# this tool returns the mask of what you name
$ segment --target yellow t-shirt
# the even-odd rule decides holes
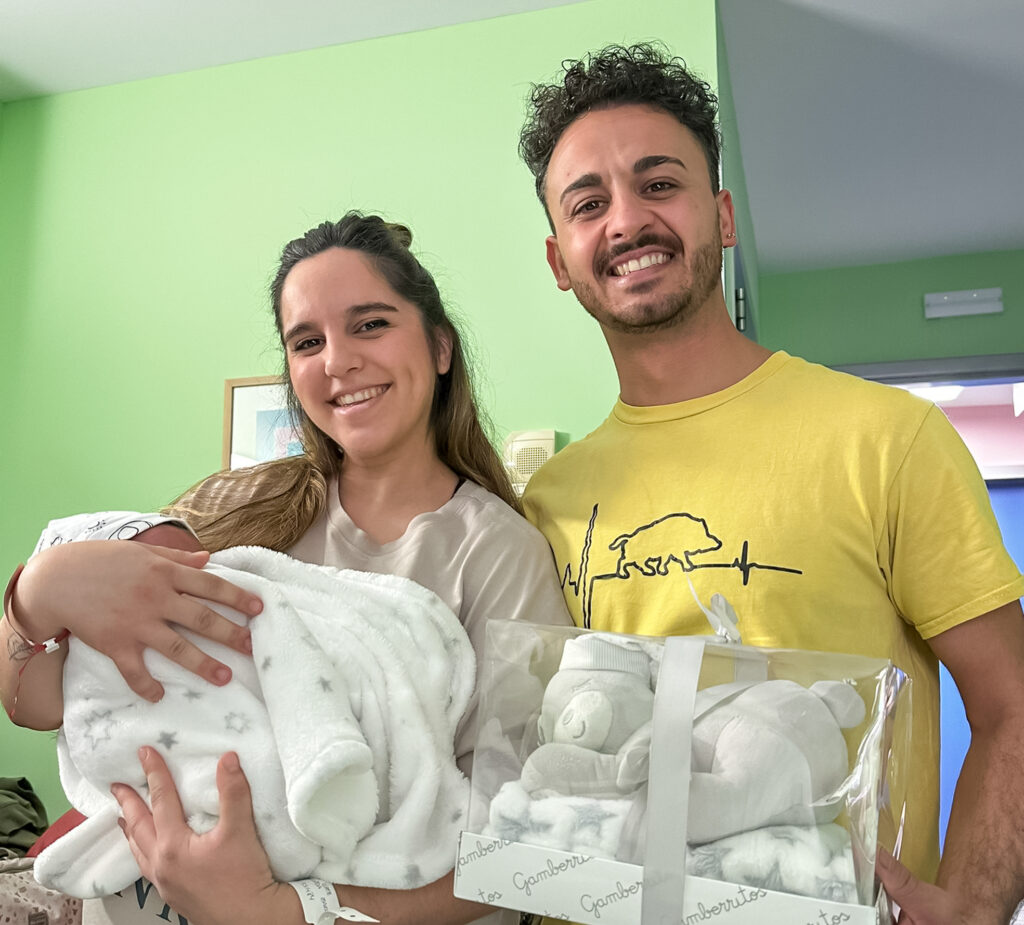
[[[835,372],[779,352],[747,378],[719,393],[667,406],[635,407],[618,402],[607,420],[589,436],[559,453],[534,476],[524,498],[526,512],[552,545],[566,600],[577,624],[596,629],[650,635],[697,634],[711,631],[687,584],[688,577],[703,602],[721,592],[737,610],[743,642],[749,645],[840,652],[890,658],[912,678],[912,766],[902,858],[918,875],[933,879],[938,862],[938,667],[926,639],[1022,596],[1024,580],[1004,549],[983,482],[974,461],[940,409],[903,391]]]

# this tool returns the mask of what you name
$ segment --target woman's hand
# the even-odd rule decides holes
[[[177,790],[165,762],[156,750],[145,746],[138,752],[149,788],[152,811],[132,788],[116,783],[111,789],[124,815],[120,823],[144,877],[151,881],[164,901],[195,925],[235,925],[239,922],[284,924],[303,921],[298,897],[289,886],[275,882],[266,853],[261,844],[254,824],[250,789],[235,752],[222,756],[216,770],[221,813],[216,828],[199,836],[187,825]]]
[[[199,597],[253,616],[263,608],[259,598],[202,569],[210,554],[150,546],[134,542],[113,540],[70,543],[49,548],[30,559],[17,585],[11,606],[18,626],[38,642],[64,629],[112,659],[132,690],[145,699],[157,702],[163,695],[163,687],[150,675],[143,662],[143,649],[151,648],[214,684],[223,685],[231,679],[230,669],[186,640],[172,624],[177,624],[244,653],[252,652],[248,628],[238,626],[203,604]]]

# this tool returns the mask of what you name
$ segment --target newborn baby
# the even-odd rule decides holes
[[[136,880],[140,873],[117,823],[119,808],[108,790],[112,782],[128,783],[145,796],[145,778],[136,755],[141,744],[154,746],[168,763],[191,826],[200,832],[213,828],[220,808],[214,771],[222,753],[235,750],[250,783],[256,824],[277,880],[288,881],[314,876],[333,882],[402,889],[430,883],[448,871],[468,800],[468,783],[454,763],[454,734],[475,685],[475,655],[459,619],[434,593],[407,579],[313,565],[255,546],[215,552],[206,568],[262,598],[265,610],[249,623],[254,647],[251,657],[182,629],[181,634],[232,669],[232,680],[223,687],[214,686],[152,650],[145,651],[146,667],[164,687],[164,698],[152,704],[131,691],[111,660],[72,636],[64,677],[65,720],[58,739],[61,780],[69,799],[88,819],[42,852],[35,868],[40,883],[83,898],[112,894]],[[82,520],[58,541],[115,537],[191,551],[202,548],[191,532],[157,515],[120,514]],[[219,613],[243,626],[245,616],[211,603]]]

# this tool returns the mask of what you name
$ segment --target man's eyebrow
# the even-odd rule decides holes
[[[600,175],[596,173],[589,173],[581,176],[567,186],[563,191],[559,199],[560,204],[568,194],[578,190],[595,187],[600,185],[602,181]]]
[[[665,155],[649,155],[637,160],[634,165],[634,173],[638,174],[653,168],[667,163],[674,164],[686,169],[686,165],[678,158]]]
[[[649,155],[636,160],[633,169],[636,175],[658,166],[668,163],[677,165],[685,170],[687,166],[678,158],[666,155]],[[564,189],[559,198],[560,203],[571,193],[583,189],[593,188],[601,185],[602,179],[598,173],[588,173],[581,176],[571,183]]]

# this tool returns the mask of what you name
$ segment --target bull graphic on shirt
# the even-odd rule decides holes
[[[562,566],[561,582],[563,589],[569,588],[580,599],[584,626],[589,628],[594,588],[600,582],[666,577],[673,570],[686,573],[709,568],[739,571],[744,586],[749,584],[753,571],[783,572],[796,575],[803,574],[801,569],[753,560],[750,554],[749,541],[745,539],[728,547],[736,553],[721,555],[727,544],[714,534],[705,519],[689,512],[672,512],[617,536],[606,548],[617,555],[613,569],[597,573],[591,573],[591,556],[599,505],[594,503],[575,572],[571,562]]]
[[[649,524],[642,525],[631,532],[619,536],[609,545],[609,549],[620,552],[615,573],[618,578],[628,578],[630,566],[644,576],[667,575],[671,564],[675,562],[685,571],[692,571],[696,568],[690,556],[714,551],[722,547],[722,541],[711,533],[705,520],[685,512],[668,514]]]

